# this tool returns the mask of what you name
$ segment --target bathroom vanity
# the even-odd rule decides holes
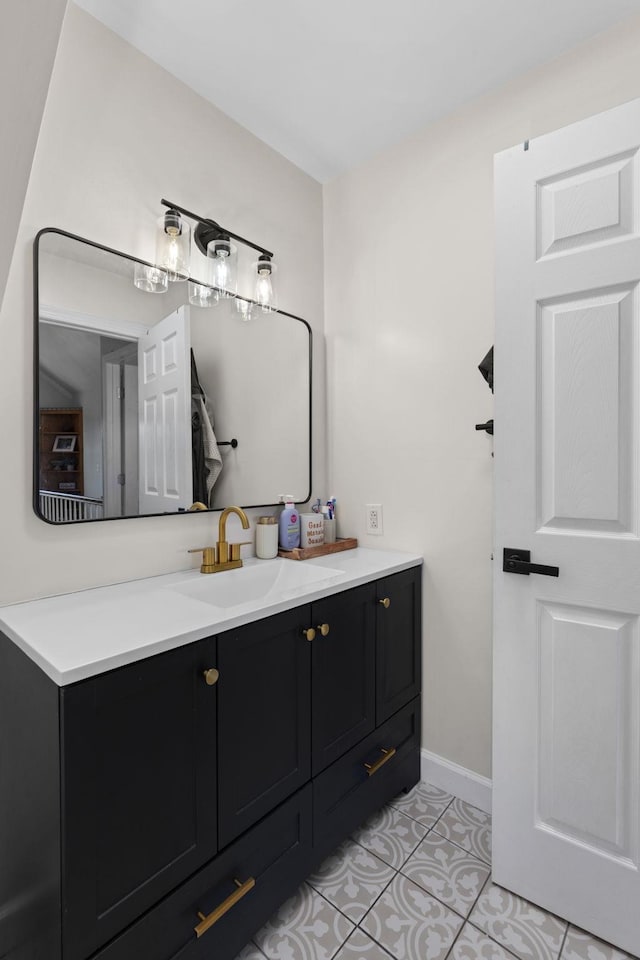
[[[361,549],[300,564],[285,560],[249,561],[243,569],[206,578],[192,571],[0,608],[1,752],[12,779],[0,802],[0,847],[4,861],[0,902],[15,906],[0,917],[0,957],[57,960],[190,960],[202,957],[230,960],[307,875],[375,810],[419,779],[421,656],[421,559],[412,555]]]

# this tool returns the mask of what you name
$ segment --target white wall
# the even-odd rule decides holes
[[[254,504],[277,502],[279,495],[292,492],[296,500],[305,500],[309,494],[308,456],[297,453],[309,445],[308,358],[309,340],[306,325],[290,318],[256,310],[249,321],[240,323],[234,301],[226,300],[216,305],[214,317],[209,309],[191,308],[191,338],[197,364],[199,380],[208,397],[213,415],[216,439],[228,441],[235,436],[240,442],[236,450],[221,448],[223,468],[213,490],[213,504],[220,506],[231,503]],[[259,513],[273,513],[269,507]]]
[[[214,515],[138,519],[55,528],[37,519],[31,510],[32,464],[32,241],[42,226],[56,226],[146,259],[154,259],[154,230],[162,196],[211,217],[276,252],[280,267],[278,277],[280,307],[305,317],[320,334],[323,314],[321,186],[71,3],[62,33],[0,319],[4,342],[0,362],[0,403],[3,449],[11,451],[12,470],[0,471],[0,524],[3,546],[0,563],[0,602],[8,602],[181,569],[198,563],[186,550],[214,540]],[[315,433],[324,451],[324,361],[321,337],[315,337]],[[248,259],[241,274],[239,291],[250,294]],[[324,456],[315,468],[318,489],[323,489]],[[233,517],[227,530],[232,538],[238,533]]]
[[[67,0],[21,0],[17,2],[3,4],[0,37],[0,116],[2,120],[2,148],[0,152],[0,199],[2,207],[3,228],[0,234],[0,307],[2,300],[13,252],[30,171]]]
[[[490,775],[491,727],[491,441],[473,425],[492,416],[492,398],[476,367],[493,340],[493,226],[492,165],[495,152],[640,95],[640,18],[635,18],[475,103],[325,186],[325,293],[328,387],[329,486],[338,498],[341,530],[359,536],[364,545],[414,549],[425,555],[423,747],[482,774]],[[365,503],[384,505],[384,537],[364,536]]]
[[[56,382],[49,377],[46,372],[41,371],[40,378],[40,403],[41,407],[65,407],[78,406],[78,401],[77,394],[70,388],[60,382]]]

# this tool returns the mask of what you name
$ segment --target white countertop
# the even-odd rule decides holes
[[[0,607],[0,629],[24,651],[60,687],[183,645],[421,564],[421,556],[396,551],[356,549],[305,561],[249,559],[242,569],[204,576],[196,570],[143,579],[37,600]],[[313,567],[326,578],[317,582],[281,586],[282,580],[291,575],[296,580],[314,576]],[[224,605],[217,605],[204,599],[210,583],[213,591],[225,593]],[[257,584],[254,592],[259,593],[268,584],[267,593],[250,598],[252,583]],[[286,572],[292,566],[309,569],[306,575],[303,570]]]

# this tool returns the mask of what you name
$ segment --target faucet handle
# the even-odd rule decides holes
[[[213,573],[216,562],[216,547],[203,547],[201,548],[193,548],[188,550],[189,553],[195,553],[202,552],[203,555],[201,567],[201,573]]]
[[[242,541],[244,542],[233,543],[229,544],[230,550],[230,557],[231,561],[236,561],[241,559],[241,546],[246,545],[250,545],[253,541]]]

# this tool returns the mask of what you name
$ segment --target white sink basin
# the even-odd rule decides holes
[[[303,561],[280,559],[271,561],[253,561],[239,569],[208,575],[203,575],[198,579],[175,585],[172,589],[184,596],[222,608],[228,608],[280,597],[289,599],[292,595],[301,594],[314,585],[341,575],[343,571],[334,568],[309,566]]]

